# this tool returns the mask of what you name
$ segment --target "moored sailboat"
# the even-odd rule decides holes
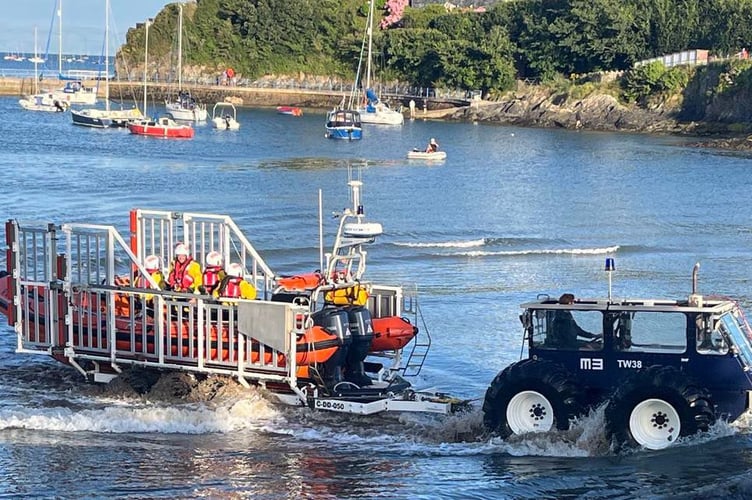
[[[366,38],[364,44],[367,40],[365,82],[365,96],[360,100],[360,104],[356,109],[360,114],[361,122],[368,124],[395,125],[400,125],[404,123],[404,115],[399,111],[393,110],[379,98],[376,92],[371,86],[372,70],[373,23],[374,9],[374,0],[370,0],[366,26]],[[356,81],[356,89],[360,82]],[[361,59],[363,53],[361,50]]]
[[[191,95],[189,91],[182,88],[182,47],[183,5],[179,3],[178,42],[178,85],[179,91],[175,100],[171,101],[165,100],[166,112],[170,114],[175,120],[196,121],[206,121],[208,118],[208,112],[205,105],[197,102]]]
[[[170,115],[154,119],[146,118],[127,123],[127,127],[131,134],[168,138],[192,138],[195,133],[194,129],[189,125],[176,123]],[[148,33],[150,22],[148,19],[145,25],[145,48],[144,71],[144,114],[146,115],[148,93],[147,88],[148,48]]]
[[[19,105],[23,108],[30,111],[57,112],[62,112],[67,111],[68,107],[66,102],[55,99],[52,93],[40,93],[38,86],[39,79],[38,74],[38,66],[37,31],[36,26],[34,32],[35,55],[34,70],[35,74],[34,79],[34,94],[23,98],[19,100]]]
[[[109,82],[109,19],[110,1],[106,0],[105,5],[105,109],[89,108],[78,110],[71,110],[72,123],[76,125],[94,128],[125,127],[131,121],[143,118],[143,116],[139,110],[134,108],[126,110],[114,110],[110,108]]]

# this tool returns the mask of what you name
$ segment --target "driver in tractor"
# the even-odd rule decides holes
[[[551,328],[546,340],[546,345],[552,347],[570,349],[589,348],[591,342],[602,338],[602,336],[594,334],[583,329],[576,322],[570,311],[566,310],[555,310],[553,318]],[[559,304],[573,304],[575,298],[573,294],[569,293],[564,293],[559,299]],[[581,341],[577,338],[589,339],[586,341]]]

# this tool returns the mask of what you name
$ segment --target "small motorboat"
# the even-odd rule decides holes
[[[169,138],[193,138],[195,133],[194,129],[190,125],[178,124],[169,117],[164,116],[156,120],[151,119],[135,121],[128,124],[128,128],[131,134],[140,135]]]
[[[416,149],[415,149],[407,153],[407,159],[426,160],[445,160],[447,155],[445,151],[440,151],[428,152]]]
[[[292,106],[276,106],[276,111],[280,114],[290,115],[295,116],[302,116],[303,113],[301,108]]]
[[[211,119],[213,127],[219,130],[237,130],[241,127],[237,119],[237,114],[235,106],[231,103],[223,102],[219,102],[215,104],[212,113],[212,119]]]
[[[52,94],[37,94],[20,99],[19,102],[20,106],[25,109],[31,111],[60,112],[65,112],[69,107],[67,101],[60,101],[53,98]]]
[[[343,140],[360,140],[362,137],[362,131],[360,118],[360,114],[356,111],[341,109],[335,109],[327,113],[326,130],[325,137],[332,139]]]

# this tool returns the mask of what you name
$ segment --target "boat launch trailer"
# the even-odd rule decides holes
[[[337,235],[318,284],[306,290],[286,290],[280,286],[282,276],[276,275],[230,217],[224,215],[137,209],[131,211],[127,239],[114,226],[77,223],[56,224],[10,220],[6,223],[7,273],[0,281],[0,308],[15,331],[18,353],[48,355],[75,368],[90,381],[107,383],[128,367],[232,376],[245,385],[256,384],[266,388],[284,403],[309,406],[316,409],[361,414],[394,411],[452,412],[459,401],[432,390],[415,390],[405,378],[419,373],[431,343],[427,329],[415,326],[420,318],[416,290],[366,281],[366,246],[382,232],[380,224],[365,221],[359,194],[361,181],[351,181],[353,207],[342,212]],[[146,256],[157,255],[164,265],[174,259],[173,250],[178,242],[186,244],[203,267],[208,252],[219,252],[225,264],[238,263],[243,267],[245,280],[257,289],[256,300],[228,299],[163,290],[144,266]],[[351,302],[332,304],[328,297],[355,289],[367,290],[367,300],[358,306]],[[357,342],[379,336],[394,349],[364,350],[362,359],[353,356]],[[360,385],[348,377],[352,369],[368,376]],[[406,331],[410,334],[400,341],[396,336]],[[380,323],[392,325],[377,331]],[[407,328],[393,328],[397,323]]]

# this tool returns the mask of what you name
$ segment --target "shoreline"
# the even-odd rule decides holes
[[[293,106],[316,109],[331,109],[341,103],[351,95],[349,90],[322,90],[299,88],[252,87],[216,85],[185,84],[184,88],[190,91],[199,101],[204,103],[229,102],[240,107],[260,107]],[[423,98],[412,96],[389,96],[384,100],[398,103],[406,110],[411,99],[416,101],[416,117],[434,118],[444,116],[448,111],[460,109],[469,102],[455,99]],[[140,82],[129,82],[111,81],[109,85],[110,101],[130,101],[138,104],[144,100],[144,85]],[[33,78],[0,77],[0,96],[20,96],[35,92]],[[147,98],[149,102],[162,102],[166,99],[174,98],[178,90],[175,84],[149,82],[146,86]],[[94,87],[100,82],[97,94],[99,98],[105,98],[105,92],[101,81],[88,80],[83,82],[87,87]],[[45,80],[39,85],[43,88],[63,86],[65,81],[57,80]]]
[[[711,122],[680,122],[675,117],[677,110],[662,110],[658,112],[621,104],[612,95],[596,94],[568,103],[554,103],[554,97],[541,90],[528,88],[525,92],[510,92],[504,99],[497,101],[443,99],[405,96],[391,99],[398,102],[407,110],[409,101],[414,100],[416,104],[413,115],[405,111],[405,118],[492,123],[527,127],[675,135],[696,137],[698,142],[690,146],[739,151],[752,151],[752,137],[745,133],[730,131],[726,124]],[[199,100],[206,103],[229,102],[239,107],[261,107],[294,106],[312,109],[330,109],[338,105],[351,94],[347,90],[318,90],[294,88],[270,88],[193,84],[184,86]],[[110,81],[110,101],[143,102],[144,87],[141,83]],[[33,92],[33,78],[0,77],[0,96],[20,96]],[[150,103],[160,102],[173,97],[177,91],[176,85],[152,83],[146,85],[147,97]],[[63,85],[64,81],[48,80],[49,86]],[[104,88],[99,87],[98,97],[105,98]],[[85,81],[86,86],[96,86],[97,81]]]

